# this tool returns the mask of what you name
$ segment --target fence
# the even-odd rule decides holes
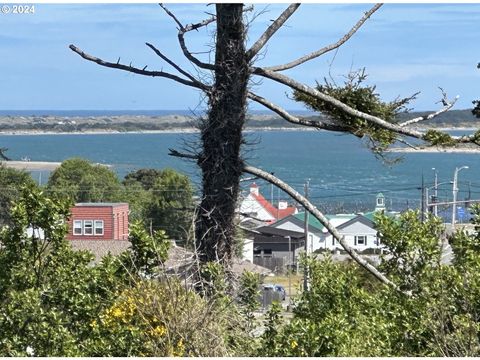
[[[267,257],[254,257],[253,262],[256,265],[258,265],[269,269],[276,274],[282,274],[286,273],[287,268],[286,266],[287,264],[285,258]]]

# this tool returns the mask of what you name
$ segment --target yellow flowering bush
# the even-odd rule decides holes
[[[91,356],[126,356],[130,355],[145,356],[220,356],[235,355],[229,346],[227,333],[232,331],[230,322],[235,321],[234,316],[227,313],[225,308],[219,309],[209,305],[208,300],[190,290],[186,290],[177,280],[169,279],[163,281],[155,280],[145,280],[139,281],[132,287],[118,293],[116,301],[95,319],[90,324],[92,331],[97,334],[97,341],[91,342]]]

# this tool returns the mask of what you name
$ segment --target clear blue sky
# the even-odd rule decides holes
[[[175,23],[155,4],[36,4],[35,14],[0,14],[0,109],[28,110],[33,109],[143,109],[189,109],[197,107],[202,98],[198,92],[166,79],[144,77],[116,70],[104,68],[84,60],[67,48],[72,43],[89,53],[114,62],[119,56],[123,62],[151,69],[172,70],[143,44],[150,41],[189,70],[193,69],[183,58],[177,44]],[[418,99],[412,106],[417,110],[438,109],[441,95],[438,86],[443,87],[451,97],[460,95],[456,109],[472,108],[471,101],[480,98],[480,71],[475,67],[480,60],[480,4],[385,4],[335,56],[331,53],[286,73],[311,85],[331,73],[337,81],[351,69],[366,67],[370,82],[377,84],[378,91],[386,101],[421,91]],[[299,10],[275,36],[259,59],[257,64],[272,65],[290,60],[335,41],[356,22],[372,4],[302,4]],[[256,92],[289,109],[301,109],[300,105],[288,99],[289,89],[266,80],[253,86]],[[268,10],[252,22],[249,34],[249,44],[253,43],[269,23],[287,6],[281,4],[269,5],[255,4],[256,12]],[[169,8],[185,23],[200,21],[207,16],[204,12],[214,12],[213,5],[193,4],[168,4]],[[213,26],[204,31],[187,34],[187,42],[194,52],[208,51],[213,44]],[[252,105],[255,110],[261,107]]]

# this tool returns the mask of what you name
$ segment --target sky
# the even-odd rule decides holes
[[[178,45],[176,25],[157,4],[35,4],[35,14],[0,13],[0,110],[173,110],[197,109],[205,105],[203,96],[197,91],[167,79],[151,78],[102,67],[82,59],[68,48],[68,44],[74,44],[86,52],[114,63],[120,56],[121,62],[151,69],[176,72],[144,45],[149,41],[193,74],[197,74],[195,68],[185,60]],[[376,12],[352,38],[336,52],[330,53],[284,73],[311,86],[329,76],[340,84],[348,72],[366,67],[369,84],[375,84],[383,100],[388,101],[421,91],[416,101],[409,106],[414,110],[435,110],[441,107],[439,86],[444,88],[450,98],[460,96],[454,109],[472,108],[472,100],[480,98],[480,70],[476,67],[480,60],[480,4],[386,4]],[[373,4],[302,4],[299,9],[275,35],[255,62],[258,66],[278,65],[337,41]],[[248,13],[250,22],[247,47],[252,44],[287,5],[283,4],[266,5],[257,3],[253,12]],[[290,100],[291,90],[270,80],[253,78],[251,87],[255,92],[290,110],[303,110],[302,105]],[[203,30],[186,34],[187,45],[205,61],[212,59],[214,24]],[[168,7],[184,24],[201,21],[214,11],[214,5],[169,3]],[[258,104],[251,104],[250,109],[262,109]]]

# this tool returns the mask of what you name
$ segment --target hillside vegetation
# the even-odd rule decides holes
[[[46,115],[38,116],[0,116],[0,132],[83,132],[108,131],[117,132],[140,131],[190,131],[195,129],[196,119],[189,116],[172,114],[163,116],[146,116],[142,115],[134,116],[130,115],[110,116],[71,117]],[[464,110],[452,110],[428,121],[423,122],[418,126],[449,127],[480,127],[480,122],[472,113],[470,109]],[[251,129],[268,128],[304,128],[298,125],[288,123],[277,115],[273,114],[266,115],[250,114],[247,119],[247,128]],[[403,113],[399,115],[398,120],[429,114],[429,112],[412,112],[407,114]],[[322,119],[323,115],[311,115],[310,119]]]

